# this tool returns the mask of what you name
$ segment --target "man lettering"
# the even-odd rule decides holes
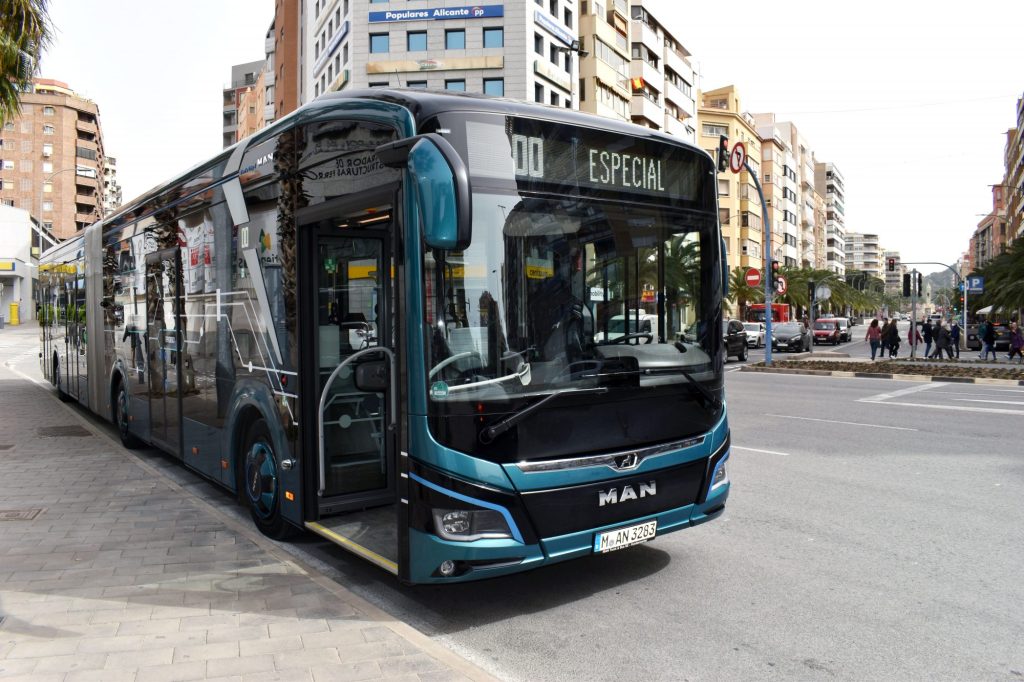
[[[634,157],[633,162],[633,169],[634,187],[645,187],[644,178],[644,163],[642,157]]]
[[[600,156],[601,162],[603,169],[603,173],[600,180],[603,183],[607,184],[609,181],[609,167],[607,161],[609,156],[609,152],[601,152]]]
[[[596,149],[591,149],[589,153],[589,176],[591,182],[598,182],[597,178],[595,175],[595,155],[598,153]]]

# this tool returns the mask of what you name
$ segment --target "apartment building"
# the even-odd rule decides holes
[[[737,175],[727,171],[718,175],[718,189],[720,218],[730,266],[763,268],[763,216],[759,197],[751,175],[745,170]],[[753,116],[743,110],[737,88],[732,85],[700,93],[697,121],[699,126],[698,145],[716,157],[720,135],[728,135],[730,148],[737,142],[743,142],[748,156],[748,164],[753,172],[761,174],[761,145]]]
[[[787,267],[800,267],[800,218],[801,204],[799,195],[798,164],[789,136],[777,125],[773,114],[755,114],[754,118],[762,150],[761,183],[770,217],[774,244],[772,251],[773,258]]]
[[[1008,231],[1011,239],[1024,237],[1024,97],[1017,100],[1016,109],[1016,127],[1010,130],[1007,135],[1007,141],[1004,153],[1005,165],[1005,176],[1003,182],[1004,188],[1007,192],[1007,215],[1009,222]]]
[[[2,169],[0,173],[0,203],[26,210],[38,219],[45,233],[57,239],[69,238],[102,217],[104,198],[103,178],[105,157],[98,105],[76,94],[66,83],[40,78],[33,80],[33,91],[21,94],[21,114],[5,123],[0,135],[2,142]]]
[[[885,251],[881,248],[878,234],[847,232],[844,244],[845,262],[846,271],[856,271],[865,273],[869,277],[883,279],[887,266],[887,261],[884,256]]]
[[[777,121],[773,113],[753,115],[760,125],[772,125],[777,131],[790,151],[785,164],[791,172],[783,175],[788,177],[795,195],[796,231],[796,257],[799,267],[825,268],[824,246],[825,214],[815,187],[815,171],[816,159],[813,151],[793,121]]]
[[[268,122],[285,116],[306,101],[305,92],[306,77],[304,57],[305,47],[303,40],[305,16],[305,0],[275,0],[275,14],[274,21],[268,33],[265,47],[267,68],[267,75],[265,79],[266,101],[273,109],[273,115],[264,115]]]
[[[262,127],[265,122],[264,102],[266,96],[265,83],[266,59],[232,66],[230,84],[223,89],[223,147],[227,148]]]
[[[105,216],[114,212],[122,205],[123,199],[122,190],[117,178],[117,162],[115,157],[106,156],[103,168],[103,183],[102,214]]]
[[[826,229],[825,268],[840,275],[845,274],[845,191],[843,177],[834,163],[816,163],[815,168],[815,190],[825,198],[826,206]]]
[[[569,0],[515,1],[502,4],[467,6],[451,6],[439,0],[423,8],[409,8],[406,3],[369,2],[365,0],[312,0],[312,9],[306,17],[306,93],[310,100],[327,91],[371,87],[407,87],[474,92],[538,102],[561,107],[575,108],[579,53],[572,49],[578,42],[578,3]]]

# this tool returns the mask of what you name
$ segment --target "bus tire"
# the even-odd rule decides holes
[[[130,396],[123,380],[119,377],[116,381],[112,395],[112,417],[122,444],[126,449],[135,449],[141,446],[143,442],[130,432]]]
[[[268,425],[263,418],[257,418],[248,428],[240,456],[241,470],[242,496],[248,506],[254,523],[261,533],[276,540],[286,540],[294,534],[295,528],[281,515],[281,501],[282,493],[280,481],[278,459]]]

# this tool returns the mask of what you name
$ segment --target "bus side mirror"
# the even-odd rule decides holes
[[[439,134],[430,133],[379,146],[375,151],[384,165],[397,168],[407,168],[424,223],[423,227],[425,243],[432,248],[460,251],[468,247],[471,241],[471,192],[467,168],[451,144]]]

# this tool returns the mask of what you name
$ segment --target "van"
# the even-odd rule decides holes
[[[607,335],[602,328],[595,336],[595,342],[612,341],[628,334],[651,334],[652,338],[649,342],[656,342],[658,335],[658,324],[657,317],[642,310],[634,310],[628,312],[628,322],[626,315],[615,315],[608,319],[607,326]]]

